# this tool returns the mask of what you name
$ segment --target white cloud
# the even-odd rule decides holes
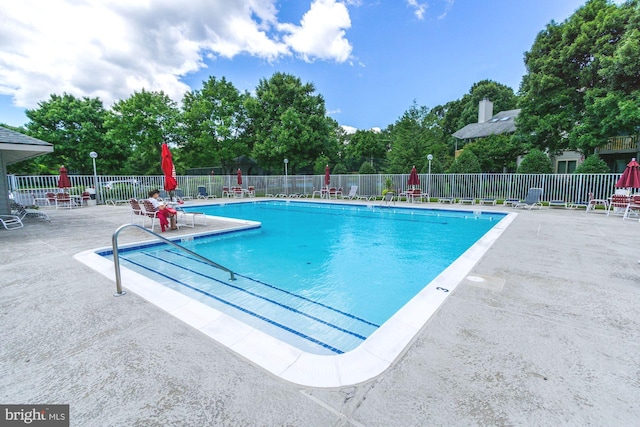
[[[439,19],[440,20],[445,18],[453,6],[455,0],[445,0],[445,5],[443,13],[439,15],[437,19]]]
[[[407,4],[414,9],[414,14],[419,20],[423,20],[425,12],[428,7],[428,3],[420,3],[416,0],[407,0]]]
[[[284,37],[285,42],[306,61],[311,61],[316,58],[321,59],[333,59],[339,62],[344,62],[349,58],[352,48],[345,36],[345,29],[350,29],[351,23],[348,11],[344,4],[333,0],[314,0],[309,11],[303,17],[299,26],[288,24],[282,24],[279,28],[291,34]]]
[[[285,56],[299,55],[306,60],[331,60],[342,62],[348,60],[352,48],[345,36],[345,30],[351,26],[348,10],[343,3],[332,0],[315,0],[298,25],[278,22],[277,0],[191,0],[184,2],[169,0],[0,0],[3,19],[0,32],[3,47],[0,51],[0,94],[13,96],[15,106],[33,108],[52,94],[66,92],[78,96],[100,97],[107,106],[144,88],[148,90],[162,90],[177,101],[189,89],[180,77],[204,67],[204,58],[229,57],[246,54],[272,61]]]

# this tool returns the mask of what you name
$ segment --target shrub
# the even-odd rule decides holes
[[[585,159],[583,163],[578,166],[574,172],[576,174],[582,174],[605,173],[610,173],[610,169],[604,160],[600,159],[597,154],[593,154]]]
[[[447,173],[454,173],[458,174],[467,173],[481,173],[481,168],[480,163],[476,155],[470,150],[464,150],[455,160],[452,164]]]
[[[522,174],[549,174],[553,173],[551,161],[545,153],[536,149],[532,149],[523,159],[519,166],[518,165],[517,173]]]
[[[376,173],[375,168],[369,163],[371,162],[364,162],[361,166],[358,172],[360,174],[374,174]]]

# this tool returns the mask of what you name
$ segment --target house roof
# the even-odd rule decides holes
[[[44,154],[53,152],[54,149],[52,144],[0,126],[0,154],[3,158],[6,165],[19,162],[34,157]]]
[[[472,139],[485,137],[496,134],[513,133],[516,129],[514,120],[522,110],[518,109],[513,110],[501,111],[495,115],[489,120],[483,123],[475,123],[469,124],[452,134],[455,138],[462,139]]]

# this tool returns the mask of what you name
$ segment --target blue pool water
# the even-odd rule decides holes
[[[231,282],[226,274],[163,244],[122,252],[123,265],[151,276],[156,280],[306,351],[322,354],[343,353],[356,347],[504,217],[501,213],[460,212],[454,211],[275,201],[204,206],[193,208],[209,215],[259,221],[263,226],[253,230],[202,237],[181,244],[237,273],[238,280]]]

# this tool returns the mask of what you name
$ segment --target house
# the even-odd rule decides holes
[[[479,102],[478,123],[468,124],[451,135],[462,142],[461,146],[469,142],[492,135],[506,134],[515,132],[516,128],[515,119],[521,111],[520,109],[501,111],[493,116],[493,104],[489,99],[484,99]],[[557,156],[551,156],[554,173],[572,173],[580,163],[584,160],[582,155],[578,152],[572,151],[565,151]],[[456,158],[459,154],[458,145],[456,141]]]

